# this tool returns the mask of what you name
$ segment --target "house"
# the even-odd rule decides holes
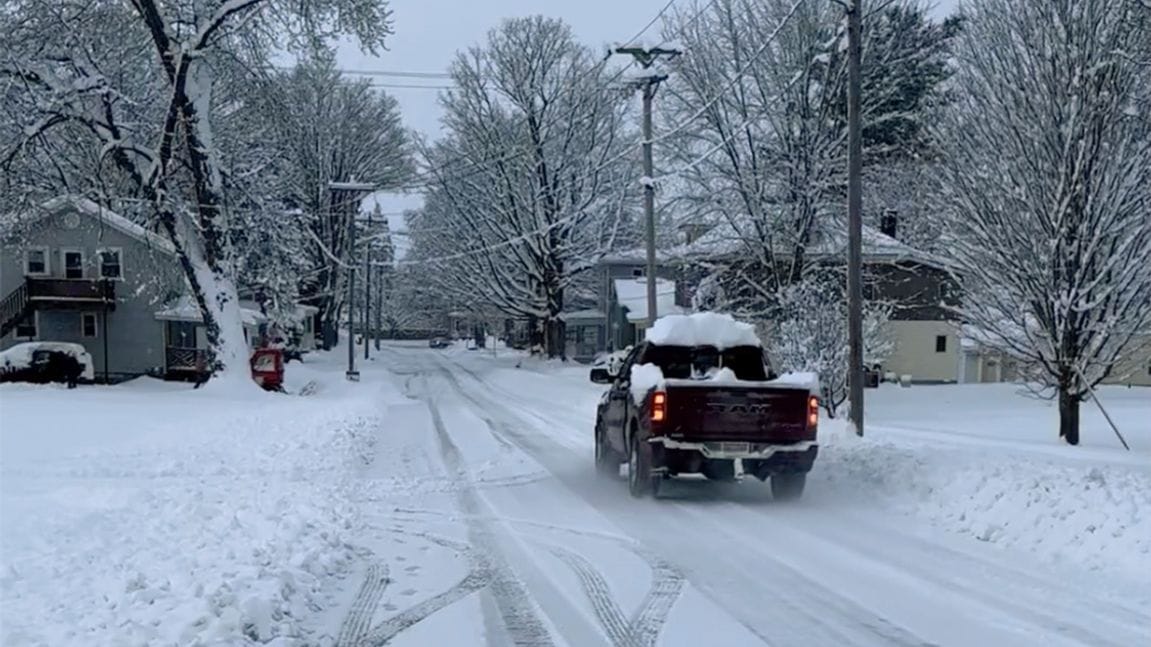
[[[986,337],[976,326],[964,325],[961,330],[961,349],[962,355],[958,383],[980,383],[1013,382],[1019,380],[1021,376],[1018,360],[989,346],[985,341]],[[1104,380],[1103,384],[1133,386],[1151,386],[1151,336],[1137,336],[1126,350],[1108,378]]]
[[[914,382],[939,383],[956,381],[960,357],[959,333],[956,316],[950,307],[958,297],[944,262],[895,239],[896,222],[885,218],[884,231],[870,227],[864,229],[865,298],[890,302],[896,306],[886,327],[895,347],[880,370],[913,377]],[[657,288],[659,315],[687,310],[709,264],[738,264],[746,254],[743,239],[733,225],[723,223],[709,226],[694,224],[683,227],[684,243],[657,253]],[[595,310],[605,313],[602,319],[588,317],[581,321],[582,327],[603,327],[605,342],[598,351],[619,349],[641,338],[646,319],[645,256],[643,249],[612,254],[601,260],[598,270],[602,296]],[[831,225],[814,234],[805,254],[809,262],[840,266],[846,257],[846,230]]]
[[[69,196],[52,199],[30,213],[24,214],[0,234],[0,350],[25,341],[52,341],[80,343],[91,354],[98,381],[113,382],[145,374],[173,377],[193,376],[204,367],[208,344],[198,311],[192,306],[187,287],[173,247],[166,239],[91,201]],[[251,343],[256,343],[259,313],[245,312],[246,330]]]

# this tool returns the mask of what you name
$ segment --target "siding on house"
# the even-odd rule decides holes
[[[1106,384],[1138,386],[1151,386],[1151,336],[1137,337],[1133,342],[1114,372],[1112,377],[1105,381]]]
[[[893,372],[899,375],[911,375],[913,382],[956,382],[961,354],[957,327],[953,323],[945,321],[890,320],[885,326],[894,343],[894,350],[881,367],[886,372]]]
[[[154,312],[183,291],[184,281],[173,255],[151,243],[150,238],[132,235],[92,215],[67,206],[57,206],[50,213],[5,236],[0,243],[0,299],[9,295],[25,282],[25,250],[31,247],[49,247],[49,278],[65,279],[64,251],[80,250],[83,254],[82,279],[100,279],[97,249],[116,248],[121,250],[122,278],[114,281],[115,307],[105,314],[100,304],[78,304],[56,303],[38,308],[36,316],[38,323],[36,340],[81,343],[92,356],[98,378],[106,370],[113,376],[139,375],[164,366],[164,323],[155,319]],[[86,312],[96,315],[96,336],[83,336],[82,314]],[[28,339],[16,337],[14,331],[0,339],[0,350]],[[108,356],[103,353],[106,341]]]

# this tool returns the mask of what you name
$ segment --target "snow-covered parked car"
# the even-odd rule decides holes
[[[628,346],[622,349],[608,353],[608,352],[601,353],[595,357],[592,367],[603,367],[607,369],[610,374],[617,374],[621,365],[631,351],[634,346]]]
[[[67,383],[71,386],[80,381],[92,381],[94,377],[93,363],[90,355],[82,345],[73,343],[55,342],[25,342],[0,352],[0,382],[26,382],[43,384],[53,382]]]
[[[591,369],[591,381],[611,385],[598,404],[595,434],[595,463],[600,474],[617,475],[621,462],[629,465],[629,489],[632,495],[658,494],[663,480],[682,474],[701,474],[712,480],[735,480],[738,460],[744,473],[770,482],[775,499],[786,500],[800,498],[818,451],[819,383],[813,374],[772,375],[753,327],[718,313],[664,316],[649,330],[645,340],[631,350],[616,371],[607,365]]]

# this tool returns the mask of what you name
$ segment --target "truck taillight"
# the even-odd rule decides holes
[[[665,421],[667,414],[667,394],[663,391],[654,391],[651,397],[650,416],[650,420],[657,423]]]
[[[819,400],[817,396],[811,395],[808,400],[808,416],[807,414],[808,427],[813,428],[818,425],[819,409]]]

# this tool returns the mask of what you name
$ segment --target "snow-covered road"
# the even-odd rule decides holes
[[[1051,410],[1000,385],[869,390],[869,436],[858,440],[833,421],[821,422],[821,452],[802,501],[778,505],[763,483],[672,482],[663,500],[633,500],[622,482],[594,477],[591,428],[602,388],[587,382],[587,368],[543,363],[518,356],[395,344],[364,365],[361,383],[343,380],[343,353],[319,354],[289,368],[290,396],[202,389],[144,379],[113,387],[0,386],[0,645],[21,647],[97,645],[335,647],[458,645],[640,646],[1151,645],[1151,394],[1116,388],[1102,394],[1134,448],[1122,453],[1097,414],[1084,409],[1084,447],[1070,448],[1051,442]]]
[[[555,645],[972,645],[1138,645],[1151,638],[1151,586],[1144,572],[1084,563],[1062,563],[1010,541],[996,541],[994,523],[979,537],[949,531],[946,513],[935,519],[892,503],[892,480],[916,477],[908,463],[922,467],[931,434],[904,445],[862,444],[832,432],[804,500],[794,505],[774,504],[767,488],[755,481],[726,486],[703,482],[677,482],[665,500],[631,500],[622,484],[593,479],[591,428],[598,388],[576,381],[577,373],[522,370],[474,353],[393,347],[385,357],[409,401],[387,412],[363,480],[365,493],[376,491],[378,535],[445,555],[432,559],[439,571],[455,569],[439,590],[408,588],[413,606],[400,614],[403,583],[389,582],[384,593],[393,609],[378,609],[359,633],[344,631],[342,644],[477,644]],[[1111,529],[1115,539],[1145,530],[1143,501],[1133,499],[1135,526]],[[422,484],[430,472],[446,475],[447,491],[429,491]],[[1129,564],[1147,566],[1146,539],[1133,545]],[[378,592],[366,585],[352,608],[374,605]],[[958,463],[992,454],[954,451]],[[394,551],[382,544],[375,553],[387,562]],[[956,465],[957,469],[996,470],[993,465]],[[1122,471],[1127,479],[1147,479],[1147,473]],[[935,452],[950,451],[942,441]],[[398,563],[385,564],[395,575]]]

